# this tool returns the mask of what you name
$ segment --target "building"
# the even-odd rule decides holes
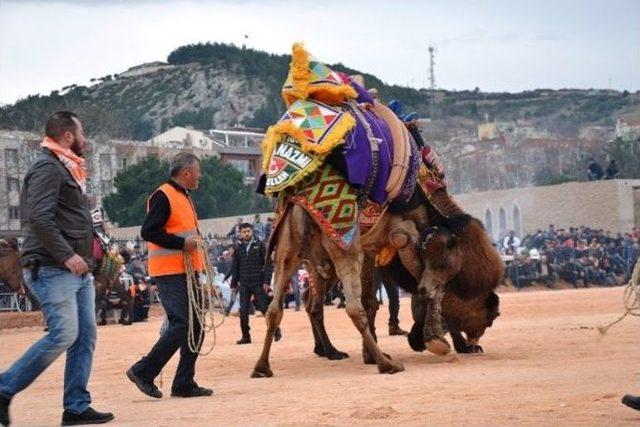
[[[89,139],[86,155],[88,174],[87,191],[92,207],[101,206],[103,197],[115,191],[114,180],[120,171],[150,156],[156,156],[162,159],[169,159],[179,152],[191,152],[202,158],[207,156],[220,158],[222,162],[232,165],[243,174],[245,184],[253,186],[261,172],[261,152],[259,145],[265,135],[258,129],[237,129],[201,131],[182,127],[174,127],[146,141],[108,139],[100,136]],[[42,137],[36,133],[17,131],[0,130],[0,210],[0,236],[6,237],[17,236],[20,232],[20,210],[19,193],[26,170],[37,155]]]
[[[534,232],[538,229],[546,229],[550,223],[559,228],[576,227],[582,225],[594,228],[599,228],[613,232],[630,232],[633,226],[640,227],[640,180],[603,180],[587,182],[574,182],[556,185],[480,192],[454,195],[455,200],[470,214],[483,221],[487,231],[495,240],[502,238],[509,230],[513,230],[520,237],[527,233]]]

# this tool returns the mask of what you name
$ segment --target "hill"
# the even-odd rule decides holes
[[[80,113],[90,134],[102,134],[110,137],[145,140],[171,126],[190,126],[201,129],[239,125],[263,128],[273,123],[284,112],[279,90],[287,74],[290,55],[279,55],[218,43],[181,46],[169,54],[167,61],[139,65],[121,73],[92,79],[92,86],[70,85],[48,95],[33,95],[0,109],[0,128],[39,131],[48,114],[59,109],[70,109]],[[605,90],[551,90],[543,89],[518,93],[484,93],[478,89],[471,91],[451,91],[439,90],[432,94],[427,91],[385,84],[378,77],[334,63],[331,68],[349,73],[363,74],[368,87],[376,87],[384,100],[402,99],[406,110],[414,110],[424,117],[430,116],[431,95],[434,102],[434,118],[444,120],[458,117],[480,122],[487,116],[497,120],[527,119],[537,125],[562,134],[572,135],[583,125],[613,125],[618,116],[638,113],[640,109],[640,94]]]

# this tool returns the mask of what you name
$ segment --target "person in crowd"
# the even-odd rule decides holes
[[[505,254],[510,255],[518,255],[518,249],[520,246],[520,240],[515,234],[514,230],[510,230],[507,236],[503,240],[503,250]]]
[[[240,243],[234,252],[231,270],[225,275],[224,280],[232,279],[231,288],[237,288],[240,299],[240,322],[242,337],[237,341],[238,345],[251,343],[249,316],[252,296],[256,309],[264,315],[267,309],[267,295],[271,290],[270,284],[272,275],[271,268],[271,262],[267,262],[266,255],[267,249],[264,242],[254,237],[252,224],[242,223],[240,227]],[[279,326],[275,332],[275,340],[279,341],[282,336]]]
[[[611,159],[606,169],[606,179],[614,179],[618,178],[619,172],[619,170],[615,159]]]
[[[148,261],[149,275],[156,280],[161,302],[167,315],[168,325],[148,354],[143,357],[126,372],[127,377],[145,394],[154,398],[162,398],[162,393],[153,382],[176,351],[180,350],[180,358],[171,388],[171,395],[177,397],[194,397],[209,396],[213,394],[213,390],[198,386],[195,380],[195,367],[199,349],[192,350],[188,343],[188,334],[190,318],[193,322],[194,334],[198,336],[201,326],[196,316],[190,316],[187,283],[187,272],[183,256],[185,252],[190,256],[195,271],[202,271],[203,267],[202,260],[197,251],[199,236],[198,220],[190,192],[197,189],[201,175],[199,158],[191,153],[182,152],[174,156],[170,165],[170,179],[153,192],[148,201],[148,210],[141,232],[143,239],[147,241],[149,250]]]
[[[242,217],[238,217],[235,224],[232,226],[231,230],[227,233],[226,237],[231,239],[234,246],[236,246],[241,242],[240,229],[241,226],[244,222]]]
[[[266,223],[261,222],[261,219],[259,214],[255,214],[254,218],[253,227],[254,234],[255,238],[260,240],[264,242],[265,240],[266,242],[267,234]]]
[[[599,163],[598,163],[592,158],[590,158],[589,161],[587,168],[587,173],[589,181],[600,180],[603,178],[604,174],[603,170]]]
[[[45,136],[41,144],[41,152],[26,173],[21,195],[23,204],[24,240],[22,259],[26,284],[40,304],[48,329],[48,334],[36,342],[4,372],[0,373],[0,425],[10,425],[9,406],[14,396],[26,388],[63,353],[66,352],[62,425],[95,424],[114,420],[114,414],[107,412],[98,412],[91,407],[92,399],[87,387],[91,371],[96,340],[95,291],[91,271],[93,267],[93,225],[86,192],[86,173],[84,155],[86,140],[81,121],[74,112],[60,111],[50,116],[45,125]]]

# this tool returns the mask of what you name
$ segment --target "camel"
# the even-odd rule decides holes
[[[499,284],[504,272],[504,265],[480,222],[468,216],[443,189],[428,198],[419,196],[420,206],[404,215],[416,222],[422,233],[417,243],[424,246],[415,254],[422,263],[426,272],[443,292],[441,305],[443,317],[453,340],[455,350],[460,353],[481,352],[478,340],[498,315],[499,298],[493,291]],[[406,269],[397,255],[388,266],[379,267],[383,280],[396,284],[412,294],[412,311],[415,323],[408,338],[411,347],[417,351],[422,351],[429,347],[424,342],[431,343],[430,351],[440,355],[447,350],[441,347],[441,340],[444,333],[439,320],[440,306],[425,301],[418,291],[420,279]],[[341,359],[349,356],[338,350],[332,345],[323,323],[323,295],[335,284],[335,277],[317,282],[307,293],[306,309],[312,326],[315,343],[314,353],[330,359]],[[367,313],[372,333],[375,337],[375,318],[378,307],[372,273],[373,264],[370,258],[365,264],[362,275],[363,291],[363,300],[369,309]],[[467,338],[462,337],[461,332],[465,332]]]
[[[19,292],[25,291],[24,280],[22,275],[21,254],[19,249],[16,244],[0,238],[0,281],[6,284],[12,291]]]
[[[105,253],[93,272],[94,278],[95,294],[96,296],[95,301],[96,319],[100,313],[100,320],[99,324],[106,325],[106,310],[110,308],[119,308],[121,311],[119,322],[124,325],[131,325],[133,320],[134,298],[126,287],[120,280],[121,253],[120,255]],[[112,292],[117,295],[117,301],[110,301],[107,305],[105,300]],[[114,267],[108,268],[102,263],[110,263],[114,263]]]
[[[427,346],[433,353],[444,354],[451,349],[444,336],[439,313],[444,284],[438,276],[427,272],[416,254],[415,247],[419,234],[416,224],[427,224],[427,212],[420,198],[422,190],[416,182],[423,172],[426,152],[418,150],[415,140],[396,113],[375,99],[359,84],[348,76],[333,71],[307,53],[301,44],[294,44],[290,72],[283,87],[282,95],[288,110],[280,120],[268,129],[262,145],[264,173],[257,191],[278,198],[278,218],[269,246],[269,254],[275,248],[274,298],[266,314],[267,332],[262,352],[251,377],[271,377],[269,354],[275,331],[281,320],[283,300],[290,278],[299,265],[304,264],[316,286],[315,296],[307,299],[307,310],[321,315],[313,301],[336,278],[342,282],[346,299],[346,312],[363,338],[363,357],[366,363],[376,363],[380,373],[394,373],[404,370],[402,364],[383,353],[377,344],[373,322],[378,305],[369,280],[360,280],[372,276],[375,257],[382,249],[391,247],[409,273],[419,282],[418,289],[423,301],[428,307],[425,327]],[[323,347],[321,351],[336,359],[343,356],[330,347]],[[314,336],[320,341],[328,340],[323,325]],[[319,327],[321,319],[312,317],[312,323]]]

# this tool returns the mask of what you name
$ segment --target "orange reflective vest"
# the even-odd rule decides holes
[[[197,214],[193,205],[189,197],[172,186],[171,184],[165,183],[156,190],[152,195],[161,190],[168,198],[170,205],[170,215],[164,227],[167,233],[183,237],[194,236],[199,235]],[[183,256],[183,251],[165,248],[150,242],[148,244],[148,267],[149,275],[153,277],[186,273],[186,269]],[[191,260],[195,271],[202,271],[203,267],[202,257],[198,250],[191,254]],[[149,209],[149,202],[151,196],[147,202],[147,212]]]

